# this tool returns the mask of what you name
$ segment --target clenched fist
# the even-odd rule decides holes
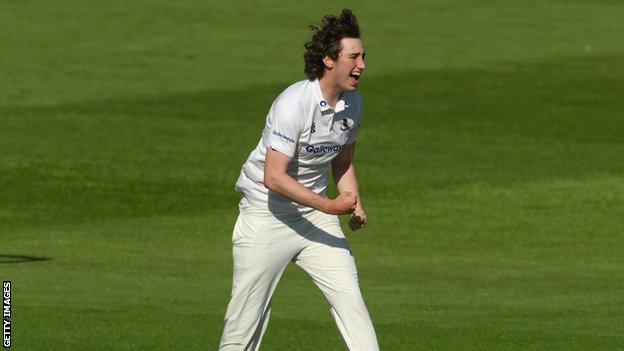
[[[367,221],[367,216],[363,209],[361,207],[357,209],[352,213],[349,223],[349,226],[351,230],[355,231],[364,227],[368,220]]]
[[[337,197],[333,200],[331,200],[330,204],[326,212],[330,214],[336,214],[336,215],[353,213],[355,209],[357,200],[357,196],[350,192],[343,192]]]

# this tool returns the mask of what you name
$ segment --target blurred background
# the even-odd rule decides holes
[[[13,349],[20,350],[216,350],[231,286],[231,235],[240,196],[233,188],[242,164],[258,142],[271,101],[288,85],[303,78],[303,43],[311,37],[308,25],[320,22],[323,15],[350,8],[359,18],[368,64],[359,86],[367,110],[356,153],[356,164],[370,224],[364,231],[347,234],[357,260],[361,286],[383,350],[610,350],[622,348],[624,331],[624,162],[624,4],[620,1],[329,1],[56,1],[6,1],[0,3],[0,278],[13,281]],[[301,270],[290,266],[276,290],[271,320],[262,346],[266,350],[345,350],[321,293]]]

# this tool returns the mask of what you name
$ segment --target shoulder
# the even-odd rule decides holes
[[[275,103],[279,104],[290,105],[298,105],[303,106],[308,99],[311,92],[311,85],[309,80],[303,80],[295,83],[289,86],[276,98]]]
[[[311,81],[307,80],[303,80],[295,83],[286,88],[275,100],[271,109],[273,113],[284,114],[284,113],[288,114],[290,118],[299,117],[297,119],[304,123],[311,111],[311,105],[313,108],[316,104],[313,97],[313,85]]]
[[[294,83],[285,89],[274,101],[269,114],[269,119],[274,122],[279,121],[296,127],[302,129],[307,121],[309,93],[309,81],[305,80]]]
[[[345,92],[345,101],[349,108],[354,112],[352,115],[355,120],[359,122],[362,118],[363,110],[363,100],[361,96],[356,90],[352,92]]]
[[[357,91],[354,91],[350,92],[345,92],[345,99],[348,104],[356,108],[360,108],[363,104],[363,100],[359,92]]]

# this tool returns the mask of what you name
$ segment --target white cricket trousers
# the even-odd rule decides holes
[[[355,263],[337,216],[315,211],[305,214],[275,215],[268,210],[252,206],[244,198],[240,205],[240,213],[233,232],[233,282],[231,298],[226,313],[219,350],[224,351],[258,350],[270,316],[272,295],[281,276],[289,262],[293,261],[307,272],[327,299],[333,317],[348,349],[352,351],[368,351],[379,350],[375,332],[359,288]],[[293,351],[298,347],[293,344]]]

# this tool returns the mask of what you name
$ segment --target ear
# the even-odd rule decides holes
[[[324,56],[322,60],[323,60],[323,62],[326,67],[326,68],[331,69],[334,67],[336,62],[328,56]]]

